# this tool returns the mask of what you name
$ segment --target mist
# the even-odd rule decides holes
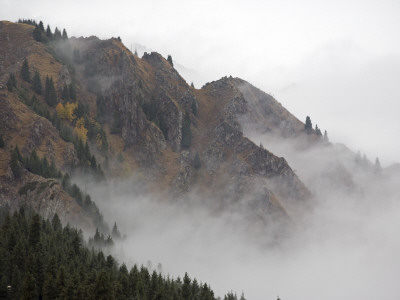
[[[177,200],[160,197],[144,190],[142,185],[134,185],[135,179],[110,183],[108,187],[88,188],[108,221],[116,220],[121,232],[127,235],[123,242],[117,242],[113,251],[120,261],[131,267],[134,263],[162,271],[163,275],[183,276],[185,272],[203,282],[209,283],[219,297],[232,290],[239,294],[243,291],[247,299],[276,299],[278,295],[282,299],[374,299],[378,298],[397,299],[400,295],[397,279],[400,275],[400,238],[398,234],[400,230],[399,173],[383,170],[380,174],[359,168],[354,162],[355,154],[342,145],[319,146],[304,148],[300,140],[285,140],[263,134],[254,134],[250,138],[256,142],[262,142],[265,148],[281,152],[313,194],[312,205],[301,215],[292,215],[295,224],[288,234],[282,235],[278,240],[271,237],[282,229],[280,224],[271,225],[270,234],[263,235],[247,230],[252,227],[247,225],[250,221],[244,212],[227,206],[222,212],[215,213],[212,199],[204,199],[194,191]]]
[[[117,0],[111,4],[107,1],[96,1],[95,10],[92,2],[73,1],[56,3],[48,0],[25,1],[21,0],[3,0],[0,19],[15,21],[19,18],[33,18],[55,27],[66,28],[69,36],[87,36],[96,35],[103,39],[120,36],[127,47],[140,53],[145,49],[159,52],[165,57],[171,54],[177,68],[190,85],[191,80],[198,89],[202,84],[227,76],[240,77],[273,95],[302,122],[308,114],[321,129],[326,129],[335,141],[344,143],[372,157],[378,156],[383,164],[388,165],[395,161],[399,161],[400,143],[393,138],[400,130],[400,123],[395,113],[399,110],[400,86],[400,39],[399,1],[389,0],[379,1],[341,0],[328,3],[314,0],[258,1],[188,1],[176,0],[165,1]]]
[[[85,2],[69,1],[54,5],[54,1],[5,0],[0,11],[0,19],[14,21],[20,18],[33,18],[55,27],[66,28],[69,36],[97,36],[104,39],[119,36],[128,48],[134,45],[160,52],[163,56],[172,55],[174,63],[188,82],[193,81],[196,87],[226,75],[238,76],[274,95],[292,113],[303,121],[308,114],[322,130],[327,130],[332,141],[346,143],[352,150],[338,144],[305,148],[298,140],[284,140],[244,126],[244,134],[275,154],[284,157],[313,194],[312,203],[301,215],[287,209],[294,222],[290,232],[278,240],[272,237],[279,236],[280,224],[272,225],[267,235],[249,232],[248,214],[227,206],[224,211],[215,213],[213,199],[205,199],[194,191],[177,201],[148,192],[133,178],[122,181],[110,181],[107,186],[88,185],[87,189],[109,223],[116,221],[120,230],[127,237],[121,242],[117,242],[113,250],[120,263],[125,262],[129,267],[136,263],[162,270],[163,275],[182,276],[186,273],[210,285],[220,297],[229,291],[244,292],[247,299],[332,299],[398,299],[400,295],[398,280],[400,276],[400,201],[399,172],[384,169],[378,174],[361,168],[354,163],[354,152],[360,150],[373,161],[378,156],[385,166],[399,160],[400,143],[397,138],[400,127],[398,115],[400,91],[400,32],[399,3],[395,1],[337,1],[328,4],[316,1],[192,1],[115,1],[111,4],[107,1]]]

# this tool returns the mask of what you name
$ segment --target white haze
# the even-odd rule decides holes
[[[225,75],[238,76],[272,94],[301,121],[308,115],[323,129],[327,129],[333,142],[344,142],[354,150],[365,151],[370,159],[379,156],[385,165],[399,160],[400,146],[399,138],[400,60],[400,1],[205,1],[89,1],[1,0],[0,19],[14,21],[20,18],[33,18],[67,30],[70,36],[98,35],[101,39],[119,35],[127,47],[134,43],[142,44],[165,55],[171,54],[175,62],[186,67],[186,78],[197,86]],[[116,246],[119,260],[146,265],[150,260],[155,268],[161,262],[164,274],[181,276],[186,272],[200,280],[208,282],[220,297],[232,288],[240,294],[243,289],[248,300],[275,299],[279,295],[282,300],[325,299],[400,299],[400,235],[399,175],[390,175],[380,179],[372,174],[366,176],[345,159],[354,180],[363,189],[350,192],[324,180],[324,167],[329,168],[333,153],[326,149],[303,153],[292,151],[296,145],[275,140],[270,137],[247,132],[253,140],[280,156],[284,156],[315,195],[313,210],[297,223],[296,231],[273,247],[263,247],[239,225],[243,220],[239,212],[231,211],[216,216],[207,205],[172,204],[168,201],[151,197],[130,181],[92,190],[93,197],[108,221],[117,221],[122,232],[128,234],[124,244]],[[198,194],[186,201],[200,203]],[[192,77],[190,69],[200,74]]]
[[[186,272],[200,280],[206,280],[219,296],[232,289],[240,294],[243,290],[246,297],[253,300],[274,299],[279,295],[282,300],[297,299],[351,300],[360,299],[398,299],[400,295],[398,280],[400,273],[400,238],[398,234],[400,227],[399,174],[380,177],[372,173],[365,173],[353,166],[347,151],[339,147],[334,151],[330,148],[312,150],[304,152],[286,150],[290,163],[297,168],[300,178],[307,183],[315,196],[312,209],[301,219],[297,218],[293,232],[268,247],[263,246],[262,240],[269,240],[269,236],[252,236],[243,225],[247,222],[240,213],[228,209],[220,215],[213,214],[212,199],[204,199],[194,194],[177,203],[171,202],[165,198],[157,199],[143,192],[141,185],[132,185],[132,180],[112,184],[105,188],[96,187],[91,191],[107,220],[118,222],[120,230],[128,235],[123,243],[117,243],[115,252],[120,261],[126,261],[130,267],[133,263],[149,265],[149,261],[155,270],[160,262],[164,275],[181,276]],[[335,160],[345,162],[359,188],[352,191],[333,185],[329,187],[329,181],[317,180],[315,174],[321,176]],[[271,143],[271,137],[259,135],[252,138],[276,149],[295,149],[297,142]],[[331,157],[336,152],[337,160]]]
[[[223,1],[200,0],[190,1],[132,0],[100,1],[1,0],[0,19],[13,20],[20,18],[33,18],[51,24],[53,31],[55,27],[66,28],[70,36],[85,36],[96,35],[103,38],[120,36],[127,47],[138,44],[159,52],[166,57],[170,53],[176,62],[186,67],[183,73],[188,82],[194,81],[196,87],[200,87],[205,81],[212,81],[226,75],[241,77],[265,91],[271,93],[287,108],[303,122],[307,115],[336,141],[345,143],[355,150],[360,150],[372,159],[378,156],[385,166],[399,160],[400,143],[396,137],[400,131],[400,122],[398,117],[400,93],[400,2],[396,0],[346,0],[328,1],[306,0],[274,0]]]

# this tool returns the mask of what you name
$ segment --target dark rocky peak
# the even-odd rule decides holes
[[[150,53],[144,52],[142,59],[146,61],[150,64],[155,66],[158,65],[162,64],[163,65],[167,65],[171,67],[172,69],[172,66],[164,59],[162,55],[156,52],[152,52]]]

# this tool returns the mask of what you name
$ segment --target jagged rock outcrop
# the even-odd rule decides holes
[[[8,23],[0,23],[0,39],[6,39],[6,55],[12,55],[11,50],[18,42],[14,37],[8,41],[7,32],[12,29],[25,38],[26,48],[11,59],[5,58],[9,64],[3,64],[0,79],[7,77],[8,71],[17,72],[20,67],[18,63],[27,57],[33,69],[54,78],[57,90],[60,94],[65,84],[74,83],[81,112],[86,111],[87,121],[102,127],[109,141],[106,149],[98,149],[94,141],[89,145],[98,160],[108,164],[115,162],[117,167],[110,167],[108,174],[121,176],[133,172],[143,174],[154,190],[163,190],[176,197],[183,197],[196,189],[214,201],[222,210],[232,206],[245,209],[249,216],[257,215],[262,219],[268,219],[269,214],[287,215],[282,199],[301,204],[310,197],[310,193],[289,166],[286,160],[255,144],[243,133],[247,124],[256,123],[265,131],[277,130],[284,137],[299,135],[304,125],[288,112],[273,98],[240,79],[228,77],[207,84],[199,90],[190,87],[169,62],[158,53],[152,52],[140,58],[130,52],[119,39],[101,40],[95,37],[83,38],[73,38],[45,45],[32,39],[32,26]],[[77,155],[72,145],[63,141],[57,131],[48,120],[38,116],[17,98],[17,92],[4,92],[1,97],[7,100],[1,103],[1,133],[5,133],[6,145],[18,145],[25,155],[34,149],[41,155],[55,161],[58,167],[63,168],[77,163]],[[189,144],[182,144],[183,126],[187,126],[189,118],[191,124],[189,137]],[[51,212],[55,209],[46,196],[42,206]],[[200,165],[194,163],[195,152],[200,158]],[[9,154],[4,165],[6,170],[10,159]],[[23,88],[29,89],[28,83],[22,83]],[[51,196],[51,188],[44,195]],[[67,63],[61,64],[60,56]],[[62,198],[61,192],[54,194]],[[54,114],[54,107],[49,108]]]
[[[14,178],[10,169],[8,169],[7,176],[0,176],[0,205],[8,205],[13,211],[19,207],[28,205],[40,214],[45,218],[52,218],[56,212],[64,224],[71,223],[87,229],[93,229],[95,226],[90,218],[81,208],[74,199],[69,196],[62,188],[57,180],[53,179],[46,179],[37,175],[24,171],[20,179]]]

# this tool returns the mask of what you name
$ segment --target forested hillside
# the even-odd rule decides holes
[[[22,207],[13,214],[8,207],[1,207],[0,212],[0,299],[7,299],[111,299],[140,299],[144,300],[167,299],[185,300],[190,299],[209,300],[216,299],[214,293],[209,285],[190,278],[186,272],[182,278],[173,278],[141,266],[134,266],[128,269],[126,265],[118,262],[113,256],[104,254],[101,250],[89,249],[87,242],[83,238],[81,230],[68,226],[62,226],[58,215],[54,215],[52,219],[45,220],[31,210]],[[223,298],[229,300],[237,298],[233,293],[229,293]]]

